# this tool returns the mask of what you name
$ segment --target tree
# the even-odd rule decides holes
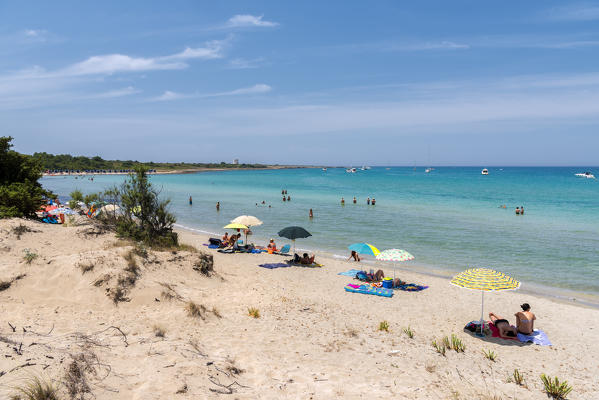
[[[41,164],[30,156],[21,154],[11,150],[13,137],[0,137],[0,218],[21,217],[35,217],[35,214],[45,202],[45,198],[53,196],[51,192],[44,190],[38,180],[42,177],[42,169]]]
[[[159,196],[160,192],[153,188],[149,181],[147,173],[148,169],[140,166],[129,177],[122,185],[120,189],[120,198],[123,214],[117,221],[117,233],[121,236],[144,242],[154,246],[171,246],[179,244],[177,235],[173,230],[173,226],[176,221],[175,216],[168,211],[169,200],[161,200]]]

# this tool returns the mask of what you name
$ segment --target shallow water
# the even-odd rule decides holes
[[[595,295],[599,294],[599,182],[573,176],[586,168],[489,168],[489,176],[480,175],[481,168],[440,167],[427,174],[423,168],[378,167],[350,175],[343,169],[310,169],[207,172],[203,173],[152,176],[152,183],[163,189],[162,194],[172,199],[171,208],[182,226],[220,234],[223,226],[238,215],[247,214],[260,218],[265,223],[255,228],[252,240],[257,243],[274,236],[279,245],[288,242],[275,234],[282,228],[293,224],[305,227],[314,236],[297,242],[298,248],[320,250],[344,256],[348,253],[347,246],[355,242],[369,242],[380,249],[395,248],[406,249],[414,255],[418,264],[450,271],[460,271],[468,267],[490,267],[509,274],[523,282],[543,285]],[[73,189],[78,188],[85,193],[97,191],[124,180],[123,176],[96,176],[93,182],[86,178],[62,177],[44,177],[42,183],[66,200]],[[515,206],[525,206],[525,216],[515,216]],[[292,201],[282,203],[282,188],[288,191]],[[367,206],[367,196],[376,198],[376,206]],[[314,219],[307,218],[310,207],[314,213]],[[214,205],[221,202],[221,210],[217,212]],[[194,205],[187,204],[190,194]],[[347,203],[340,205],[342,195]],[[352,204],[353,195],[359,201]],[[499,208],[504,203],[508,209]]]

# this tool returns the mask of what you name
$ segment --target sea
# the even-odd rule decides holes
[[[381,250],[396,248],[410,252],[416,259],[393,267],[449,276],[468,268],[485,267],[499,270],[521,281],[522,289],[594,305],[599,304],[599,181],[574,176],[588,167],[490,167],[488,175],[481,175],[482,167],[436,167],[428,174],[423,167],[374,167],[349,173],[343,168],[309,168],[266,170],[244,170],[154,175],[150,181],[170,203],[170,210],[177,216],[177,225],[184,228],[221,236],[230,220],[240,215],[254,215],[264,223],[252,228],[251,242],[264,245],[273,237],[279,247],[290,241],[277,236],[277,232],[286,226],[303,226],[313,236],[295,241],[299,251],[320,252],[346,259],[349,255],[348,245],[359,242],[369,243]],[[51,176],[42,178],[41,183],[65,201],[73,190],[78,189],[85,193],[98,192],[123,181],[127,176],[97,174],[92,181],[89,177]],[[524,215],[515,215],[515,207],[524,207]],[[286,190],[291,200],[283,202],[282,190]],[[367,205],[367,198],[376,199],[376,205]],[[315,216],[309,219],[310,208]]]

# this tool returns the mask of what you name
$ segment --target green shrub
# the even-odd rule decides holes
[[[260,313],[258,309],[253,307],[249,307],[251,308],[248,308],[248,315],[254,318],[260,318]]]
[[[83,202],[83,195],[81,191],[80,190],[76,190],[70,193],[71,200],[69,202],[69,207],[74,210],[78,209],[80,208],[79,203],[79,202]]]
[[[20,386],[14,388],[13,393],[10,398],[12,400],[59,400],[58,391],[51,383],[34,376]]]
[[[497,356],[497,355],[494,351],[490,350],[483,350],[483,353],[486,359],[487,358],[489,360],[494,362],[496,360]]]
[[[25,217],[34,218],[36,213],[45,202],[45,198],[52,197],[52,193],[43,189],[41,185],[38,181],[42,174],[42,168],[40,163],[35,159],[30,156],[21,154],[12,150],[11,146],[12,137],[0,137],[0,218]]]
[[[573,389],[571,386],[569,386],[567,381],[560,382],[556,376],[553,380],[549,377],[542,373],[541,377],[544,387],[544,389],[548,397],[551,397],[556,400],[565,400],[567,396]]]
[[[445,356],[447,347],[445,345],[443,342],[440,344],[435,340],[433,340],[431,344],[436,351],[438,353],[444,356]]]
[[[411,339],[415,338],[414,337],[414,332],[409,325],[408,327],[403,329],[403,332]]]
[[[462,340],[458,338],[455,334],[451,334],[451,346],[450,348],[457,352],[464,352],[465,350],[465,346],[462,341]]]
[[[389,323],[387,321],[383,321],[381,322],[380,322],[378,330],[380,331],[384,331],[388,332],[389,330]]]
[[[30,251],[29,249],[24,249],[24,252],[25,254],[23,258],[27,264],[31,264],[34,259],[38,258],[38,254],[35,253]]]
[[[513,375],[512,376],[515,383],[521,386],[524,384],[524,378],[523,374],[517,369],[514,369]]]

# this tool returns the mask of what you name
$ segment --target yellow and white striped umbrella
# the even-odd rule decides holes
[[[491,269],[483,268],[476,268],[464,271],[454,277],[450,283],[453,285],[464,288],[481,291],[481,329],[480,336],[484,336],[483,332],[484,324],[484,293],[487,291],[492,291],[515,290],[520,287],[520,282],[509,276],[500,272]]]
[[[469,289],[487,291],[514,290],[518,289],[520,286],[520,282],[505,274],[491,269],[483,268],[476,268],[464,271],[454,277],[450,283],[457,286]]]

